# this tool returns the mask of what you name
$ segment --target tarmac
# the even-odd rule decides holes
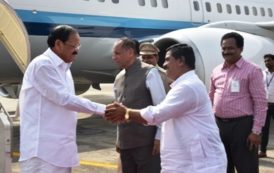
[[[117,160],[119,156],[115,150],[116,130],[116,125],[106,121],[102,117],[95,115],[79,114],[77,129],[77,139],[78,149],[80,160],[80,166],[73,168],[73,173],[115,173],[117,168]],[[269,156],[266,158],[260,159],[259,170],[260,168],[260,173],[274,173],[274,121],[272,121],[271,125],[269,142],[267,154]],[[103,90],[99,91],[91,88],[90,90],[82,95],[81,96],[92,100],[98,102],[106,104],[111,103],[114,99],[113,100],[112,84],[106,84],[101,86]],[[13,143],[12,147],[13,153],[12,173],[19,173],[20,171],[18,162],[19,154],[19,128],[18,121],[15,124],[13,130]],[[7,99],[0,96],[0,101],[5,108],[8,112],[12,113],[16,110],[17,99]]]

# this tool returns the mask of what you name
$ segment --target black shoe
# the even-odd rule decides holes
[[[259,158],[266,158],[267,156],[265,152],[260,152],[258,155]]]

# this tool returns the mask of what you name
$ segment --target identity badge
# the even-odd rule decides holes
[[[240,82],[237,80],[231,80],[231,92],[240,92]]]

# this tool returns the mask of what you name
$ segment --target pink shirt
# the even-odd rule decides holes
[[[257,66],[241,58],[235,65],[228,67],[224,64],[217,66],[213,71],[211,77],[211,82],[209,91],[209,95],[213,104],[213,110],[216,116],[223,118],[229,118],[238,117],[246,115],[254,115],[254,121],[252,131],[255,132],[261,132],[261,128],[263,127],[265,121],[267,106],[266,93],[263,80],[263,74],[261,69]]]

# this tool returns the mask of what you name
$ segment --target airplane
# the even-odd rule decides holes
[[[165,49],[175,43],[186,43],[193,47],[197,60],[196,70],[200,78],[208,85],[209,77],[212,70],[216,65],[222,62],[220,46],[221,36],[227,32],[236,31],[240,32],[245,38],[245,47],[243,55],[263,67],[262,56],[266,53],[273,53],[274,2],[270,0],[265,0],[261,2],[257,0],[232,0],[228,1],[220,0],[109,0],[76,0],[72,1],[62,0],[49,1],[45,0],[0,0],[0,42],[0,95],[11,98],[18,98],[23,74],[28,64],[32,59],[46,50],[46,40],[51,28],[60,24],[67,24],[76,28],[79,32],[82,46],[77,59],[73,64],[71,69],[75,83],[76,93],[80,94],[88,90],[91,84],[94,88],[100,89],[100,83],[112,83],[119,70],[111,58],[112,47],[117,38],[127,36],[141,41],[152,40],[161,49],[159,65],[163,65]]]

